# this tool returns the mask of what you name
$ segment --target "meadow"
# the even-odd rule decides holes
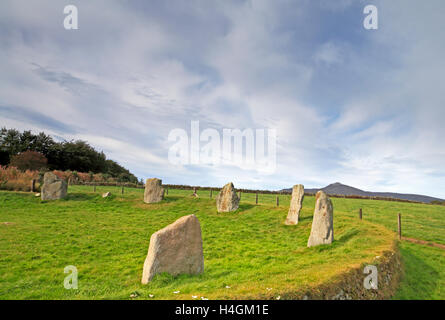
[[[255,205],[255,194],[242,194],[240,209],[231,213],[216,213],[214,196],[210,200],[208,191],[198,191],[199,199],[191,198],[191,190],[170,190],[164,201],[158,204],[143,204],[143,189],[126,188],[124,194],[116,187],[97,187],[96,193],[89,186],[70,186],[67,199],[48,202],[42,201],[31,193],[0,191],[0,299],[191,299],[195,297],[212,299],[243,298],[275,299],[293,292],[302,292],[329,281],[351,269],[370,262],[392,246],[396,238],[397,212],[402,213],[403,231],[405,236],[444,244],[445,207],[428,205],[370,200],[333,198],[335,238],[333,245],[307,248],[315,201],[314,197],[305,197],[300,224],[296,226],[284,226],[290,200],[290,195],[279,195],[280,204],[277,208],[275,195],[259,195],[259,205]],[[158,275],[147,285],[140,284],[143,265],[147,252],[151,234],[187,214],[195,214],[201,222],[205,264],[205,273],[198,276],[183,275],[174,277],[165,274]],[[395,299],[445,299],[445,250],[402,241],[399,245],[405,267],[405,273]],[[79,290],[66,290],[63,286],[64,266],[75,265],[79,272]],[[111,190],[112,198],[102,198],[101,193]],[[363,221],[358,220],[358,208],[363,208]]]

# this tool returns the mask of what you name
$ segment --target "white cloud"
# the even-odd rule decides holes
[[[343,58],[344,54],[341,47],[337,45],[332,42],[327,42],[320,46],[320,48],[315,52],[314,57],[315,61],[319,63],[323,63],[327,65],[342,63],[344,60]]]
[[[148,5],[141,0],[126,4],[115,1],[73,2],[79,6],[79,30],[70,32],[63,29],[62,4],[56,5],[51,1],[3,1],[0,6],[0,106],[30,111],[28,118],[19,119],[6,113],[1,115],[3,125],[41,130],[68,138],[82,137],[143,177],[158,175],[173,183],[213,185],[232,180],[241,187],[283,188],[301,182],[312,188],[337,181],[368,189],[422,193],[445,197],[445,184],[436,177],[443,174],[444,100],[443,96],[445,43],[438,41],[437,35],[444,25],[441,15],[444,4],[436,0],[421,8],[413,1],[376,1],[381,16],[379,30],[369,33],[350,23],[361,19],[360,3],[346,0],[340,2],[246,1],[225,1],[209,4],[203,2]],[[278,134],[277,173],[271,177],[233,167],[172,167],[167,160],[169,131],[175,128],[188,129],[191,120],[199,120],[204,127],[225,128],[274,128]],[[46,123],[33,117],[39,113],[61,123],[57,128]],[[350,19],[336,19],[336,15]],[[419,23],[412,24],[413,16]]]

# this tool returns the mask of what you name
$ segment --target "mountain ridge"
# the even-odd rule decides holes
[[[414,194],[409,194],[389,192],[378,192],[366,191],[337,182],[322,188],[315,188],[305,189],[305,193],[315,193],[322,190],[328,194],[333,195],[359,196],[370,197],[381,197],[398,199],[429,203],[433,201],[445,201],[444,199],[424,195]],[[292,191],[292,188],[282,189],[287,192]]]

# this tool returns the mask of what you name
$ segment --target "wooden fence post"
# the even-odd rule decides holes
[[[401,215],[402,214],[398,213],[398,232],[399,238],[401,241],[402,237],[402,232],[401,219]]]
[[[36,181],[37,180],[33,179],[31,181],[31,192],[35,192],[35,185]]]
[[[276,205],[278,208],[279,204],[279,197],[277,194],[276,199]]]
[[[362,208],[360,208],[359,211],[359,219],[362,220]]]
[[[256,194],[256,204],[258,204],[258,191]]]
[[[212,189],[210,189],[210,198],[212,198]]]
[[[124,186],[122,184],[121,194],[124,194]]]
[[[166,195],[168,195],[168,187],[166,187]]]

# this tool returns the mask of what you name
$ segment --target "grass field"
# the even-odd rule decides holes
[[[443,243],[445,207],[380,201],[333,198],[334,212],[335,242],[330,246],[306,248],[315,203],[314,197],[305,197],[301,223],[297,226],[285,226],[283,222],[287,214],[290,196],[280,195],[280,207],[275,206],[276,195],[261,195],[257,207],[254,194],[243,194],[239,211],[232,213],[217,214],[214,199],[210,199],[207,191],[198,192],[200,199],[189,198],[191,191],[170,190],[166,200],[159,204],[144,204],[142,200],[143,189],[126,189],[122,196],[118,187],[98,187],[95,194],[91,187],[70,186],[68,199],[44,203],[29,193],[0,192],[0,299],[129,299],[133,293],[140,299],[190,299],[194,296],[209,298],[274,298],[286,292],[302,290],[327,281],[351,268],[372,260],[392,245],[397,225],[396,212],[402,213],[405,236]],[[150,235],[184,215],[193,213],[198,217],[202,226],[205,263],[205,274],[198,276],[183,275],[175,278],[165,274],[157,276],[148,286],[140,285],[143,263],[147,252]],[[445,276],[445,250],[402,242],[401,251],[406,267],[406,274],[395,298],[444,299],[443,287]],[[68,265],[75,265],[79,272],[79,290],[67,290],[63,288],[64,268]],[[360,206],[364,212],[364,221],[357,220],[357,213]],[[103,199],[100,194],[106,191],[114,193],[111,198]]]

